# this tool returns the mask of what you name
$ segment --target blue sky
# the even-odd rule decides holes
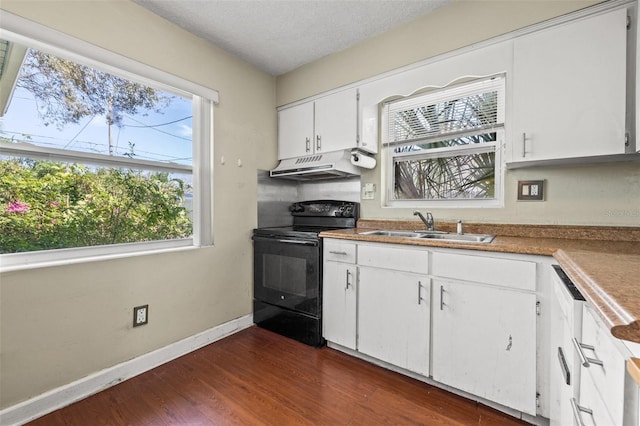
[[[191,135],[192,131],[192,108],[191,99],[186,99],[170,94],[165,94],[171,98],[171,104],[160,113],[142,111],[135,116],[125,115],[122,127],[113,126],[113,137],[117,155],[122,155],[130,151],[129,143],[134,144],[133,152],[136,158],[161,161],[171,161],[184,164],[190,164],[192,155]],[[17,140],[25,140],[36,145],[108,154],[108,127],[104,116],[88,117],[75,124],[67,124],[62,130],[53,125],[45,126],[39,115],[36,102],[32,94],[24,89],[16,88],[6,114],[0,118],[0,136]],[[26,139],[23,135],[28,135],[31,139]]]

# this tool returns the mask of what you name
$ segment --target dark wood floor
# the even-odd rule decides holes
[[[318,425],[516,425],[522,422],[484,406],[396,373],[378,367],[328,348],[314,349],[259,328],[252,327],[34,421],[30,425],[259,425],[313,424]]]

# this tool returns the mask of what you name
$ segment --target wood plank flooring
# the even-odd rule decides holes
[[[329,348],[315,349],[257,327],[251,327],[60,410],[29,423],[33,426],[52,425],[136,425],[338,425],[518,425],[524,423],[492,409],[415,380],[370,364]]]

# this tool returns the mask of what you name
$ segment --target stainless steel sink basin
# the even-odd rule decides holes
[[[484,234],[471,234],[467,233],[463,234],[450,233],[441,231],[414,231],[392,230],[375,230],[362,232],[359,235],[364,235],[388,237],[422,239],[429,239],[454,242],[469,243],[476,243],[487,244],[492,242],[495,237],[494,235]]]
[[[429,235],[424,235],[418,238],[435,239],[439,240],[460,242],[479,243],[487,244],[492,242],[495,237],[494,235],[482,234],[427,234]]]
[[[361,235],[382,236],[391,237],[414,238],[418,238],[422,237],[425,233],[410,231],[406,231],[384,230],[375,230],[373,231],[368,231],[360,233]]]

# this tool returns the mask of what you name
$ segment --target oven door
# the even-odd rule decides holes
[[[320,244],[320,239],[307,240],[295,238],[281,237],[268,237],[254,236],[254,299],[291,310],[318,317],[321,309],[321,296],[320,285],[321,281]]]

